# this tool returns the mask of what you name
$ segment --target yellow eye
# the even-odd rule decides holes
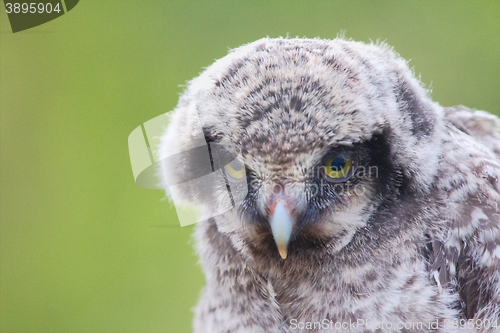
[[[354,159],[351,154],[345,153],[346,154],[341,154],[327,158],[324,166],[322,169],[323,173],[323,177],[328,181],[341,181],[345,180],[351,176],[353,172],[355,165]]]
[[[224,166],[224,171],[227,177],[232,180],[234,181],[238,181],[242,179],[246,176],[246,171],[243,163],[236,159],[234,159],[229,163],[225,165]]]

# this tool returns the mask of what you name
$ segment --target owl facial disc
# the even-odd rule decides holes
[[[295,220],[291,217],[289,212],[282,201],[280,199],[276,204],[270,220],[270,224],[272,233],[280,255],[282,259],[286,259],[288,246],[294,225],[295,225]]]

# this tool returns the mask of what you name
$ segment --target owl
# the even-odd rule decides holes
[[[407,64],[392,48],[382,43],[367,44],[342,39],[265,38],[233,50],[189,82],[162,137],[159,153],[164,165],[160,168],[161,185],[176,205],[196,205],[202,217],[195,227],[196,247],[207,283],[195,311],[194,329],[197,333],[372,332],[500,332],[500,119],[483,111],[472,111],[462,106],[446,108],[433,101]]]

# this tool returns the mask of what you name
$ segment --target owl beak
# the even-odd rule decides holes
[[[275,205],[270,221],[271,230],[280,255],[282,259],[286,259],[288,252],[288,246],[293,229],[295,225],[295,221],[290,215],[289,211],[281,200],[278,200]]]

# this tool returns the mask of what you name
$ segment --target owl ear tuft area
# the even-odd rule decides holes
[[[393,151],[397,151],[399,156],[394,156],[402,168],[406,178],[410,181],[410,189],[425,193],[430,189],[434,178],[440,166],[438,166],[441,147],[441,141],[443,110],[439,104],[435,103],[427,96],[427,92],[406,64],[399,63],[395,66],[398,67],[393,90],[398,110],[397,117],[400,118],[391,125],[397,138]]]
[[[434,124],[436,116],[432,106],[432,102],[421,92],[422,88],[418,87],[412,87],[411,83],[405,80],[399,80],[398,84],[395,88],[396,98],[400,111],[406,114],[410,117],[412,123],[411,126],[411,133],[418,138],[425,136],[429,136],[434,129]]]

